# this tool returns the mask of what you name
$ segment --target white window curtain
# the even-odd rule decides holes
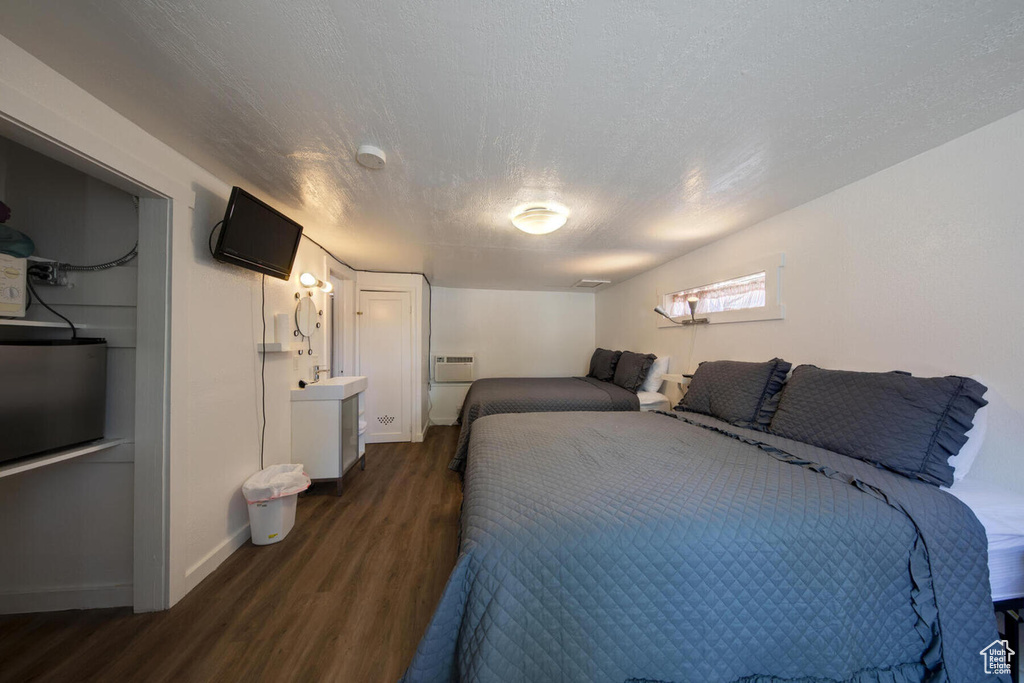
[[[754,274],[682,291],[668,295],[668,311],[672,317],[680,317],[689,316],[690,312],[687,303],[687,298],[693,295],[700,297],[695,314],[704,314],[761,307],[765,307],[766,272]]]

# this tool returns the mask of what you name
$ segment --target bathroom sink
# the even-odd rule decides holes
[[[291,401],[344,400],[366,390],[367,386],[367,378],[363,376],[345,376],[325,379],[315,383],[309,384],[304,388],[291,390]]]

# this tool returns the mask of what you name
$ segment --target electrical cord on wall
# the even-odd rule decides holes
[[[691,341],[686,364],[684,367],[684,372],[694,373],[694,370],[690,368],[695,345],[695,340],[698,326],[694,325],[691,328]]]
[[[210,232],[208,240],[208,245],[211,257],[215,256],[214,246],[213,245],[213,236],[218,227],[222,225],[224,221],[220,219],[213,227]]]
[[[342,265],[349,268],[354,271],[368,273],[391,274],[409,274],[422,276],[428,285],[428,289],[432,289],[429,279],[423,272],[415,271],[397,271],[383,270],[363,269],[355,268],[335,255],[314,239],[303,233],[301,237],[308,240],[318,247],[333,259]]]
[[[262,345],[260,374],[261,392],[261,427],[259,445],[259,457],[260,471],[264,469],[265,440],[267,423],[266,408],[266,384],[265,380],[266,346],[266,275],[261,273],[261,320],[262,326],[261,339]],[[215,256],[213,237],[218,227],[222,225],[224,221],[220,219],[211,229],[208,239],[208,246],[211,257]]]
[[[363,270],[355,268],[334,254],[308,235],[302,234],[303,238],[307,239],[338,263],[354,271],[359,272],[390,274],[405,274],[420,275],[426,283],[432,302],[432,285],[425,273],[408,271]],[[260,469],[264,469],[264,447],[267,421],[266,416],[266,393],[265,374],[266,352],[261,354],[261,415],[262,419],[260,443]],[[266,339],[266,317],[265,313],[266,293],[266,275],[262,275],[261,293],[262,340],[265,349]],[[213,237],[218,227],[222,225],[224,221],[220,220],[212,227],[208,239],[208,247],[212,257],[215,253],[213,243]],[[427,343],[428,357],[430,352],[432,336],[432,313],[428,309],[428,339]],[[430,405],[429,390],[428,392],[428,405]]]
[[[330,256],[339,263],[353,270],[358,270],[346,262],[335,255],[318,242],[303,232],[304,233],[300,236],[308,240]]]
[[[35,289],[33,282],[33,278],[52,284],[58,284],[66,281],[59,275],[63,272],[98,272],[126,265],[138,256],[138,239],[130,251],[118,258],[104,263],[87,265],[73,264],[53,261],[41,262],[35,262],[27,268],[26,284],[31,298],[26,305],[26,309],[30,306],[32,300],[38,301],[40,305],[68,324],[72,334],[72,340],[77,339],[77,329],[71,320],[58,312],[43,300]],[[137,198],[133,198],[138,209]]]
[[[62,263],[57,264],[58,269],[62,271],[83,272],[92,272],[105,270],[124,265],[130,262],[136,258],[138,254],[138,242],[137,240],[129,252],[115,260],[100,264],[92,265],[77,265]]]
[[[260,470],[264,470],[264,449],[267,419],[266,418],[266,394],[265,375],[266,353],[266,319],[265,314],[266,292],[265,288],[266,282],[266,274],[261,275],[261,312],[263,353],[261,353],[261,382],[262,424],[260,444]]]
[[[338,257],[314,239],[303,233],[301,238],[305,238],[318,247],[337,262],[354,271],[361,272],[385,274],[405,274],[420,275],[426,283],[432,304],[432,285],[425,273],[410,271],[393,271],[375,270],[357,269]],[[432,333],[432,315],[430,310],[427,311],[428,321],[428,338],[427,347],[429,360],[431,351]],[[428,403],[429,401],[429,391],[428,393]]]
[[[33,285],[31,275],[31,268],[29,268],[29,276],[25,279],[32,299],[36,301],[46,309],[68,324],[72,334],[71,339],[73,340],[77,339],[77,329],[70,319],[59,313],[44,301],[40,298]]]

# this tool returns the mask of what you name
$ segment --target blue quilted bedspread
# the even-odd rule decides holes
[[[728,426],[703,416],[644,413],[534,413],[485,417],[475,422],[466,473],[460,556],[431,623],[406,674],[405,681],[593,682],[664,681],[693,683],[991,681],[1003,679],[984,674],[980,650],[997,638],[990,599],[984,530],[967,507],[939,489],[812,446]]]
[[[455,456],[449,465],[451,470],[462,471],[464,467],[474,423],[478,418],[490,415],[513,413],[580,411],[637,411],[640,406],[637,394],[611,383],[588,377],[555,377],[551,378],[489,378],[477,380],[471,385],[463,404],[460,416],[461,431]]]

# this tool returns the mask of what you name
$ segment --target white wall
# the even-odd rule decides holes
[[[433,290],[431,355],[476,353],[476,378],[574,376],[585,374],[595,346],[594,295],[589,292],[545,292],[439,288]],[[469,385],[433,384],[431,390],[431,421],[436,424],[452,424],[456,418]]]
[[[0,518],[5,526],[3,554],[11,560],[0,563],[0,613],[131,605],[133,596],[133,482],[135,395],[137,261],[107,271],[68,273],[70,287],[35,286],[41,297],[77,324],[80,336],[107,338],[107,402],[106,437],[128,439],[126,443],[111,450],[0,480]],[[27,233],[35,242],[35,255],[78,265],[108,262],[127,253],[138,238],[138,218],[131,195],[38,153],[0,138],[0,165],[7,168],[6,181],[0,177],[0,195],[14,210],[9,225]],[[69,338],[69,329],[0,327],[0,338]],[[25,315],[28,320],[60,321],[36,302]]]
[[[251,272],[212,261],[207,244],[210,229],[222,216],[231,186],[180,155],[0,35],[0,122],[11,123],[74,151],[67,156],[107,170],[111,177],[127,178],[172,200],[170,303],[169,374],[169,604],[176,602],[248,538],[246,511],[240,495],[240,484],[258,468],[259,409],[256,403],[260,361],[255,346],[259,334],[260,278]],[[290,436],[288,391],[311,361],[304,355],[295,369],[295,359],[284,354],[267,358],[267,463],[286,461]],[[306,268],[325,279],[329,260],[311,244],[302,245],[290,283],[267,278],[268,323],[272,330],[271,314],[293,307],[298,275]],[[313,233],[325,229],[301,213],[279,207]],[[355,276],[340,264],[331,264],[333,270]],[[322,355],[322,340],[315,340],[314,350]]]
[[[918,375],[980,375],[989,387],[990,412],[988,436],[971,476],[1000,481],[1024,491],[1024,461],[1019,457],[1024,439],[1024,325],[1021,321],[1024,263],[1024,112],[1020,112],[597,294],[597,343],[603,347],[639,348],[673,356],[671,371],[691,371],[701,359],[764,360],[778,355],[794,363],[813,363],[825,367],[867,371],[906,370]],[[657,294],[704,281],[724,268],[780,252],[787,256],[781,285],[786,320],[714,325],[697,328],[657,328]],[[691,363],[685,363],[691,341],[695,341]]]
[[[428,285],[421,289],[420,303],[421,313],[419,340],[420,346],[418,356],[420,364],[420,370],[418,374],[419,394],[419,412],[418,431],[420,435],[424,435],[430,423],[430,364],[429,360],[430,352],[430,343],[432,332],[432,303],[433,295],[432,288]]]
[[[189,590],[249,538],[248,511],[239,490],[243,481],[260,468],[259,447],[261,424],[261,355],[255,351],[262,337],[261,314],[261,275],[211,260],[204,233],[224,214],[225,202],[220,196],[197,202],[196,214],[206,213],[206,219],[197,218],[194,232],[190,284],[191,311],[187,341],[189,364],[188,434],[185,454],[188,471],[186,555],[188,562],[186,573]],[[325,323],[311,340],[313,355],[289,353],[266,354],[266,431],[264,466],[291,461],[290,391],[302,379],[311,380],[310,367],[315,364],[328,365]],[[294,314],[297,293],[305,297],[308,290],[297,283],[301,272],[311,272],[325,280],[329,269],[323,251],[303,239],[289,281],[266,276],[266,316],[268,341],[274,341],[274,315],[280,313]],[[322,321],[326,323],[327,295],[313,289],[317,309],[326,311]],[[344,267],[334,264],[334,272]]]

